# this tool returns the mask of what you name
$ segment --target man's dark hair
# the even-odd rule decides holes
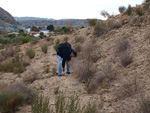
[[[77,52],[75,51],[72,52],[76,58],[77,55]]]

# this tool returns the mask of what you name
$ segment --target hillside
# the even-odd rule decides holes
[[[20,51],[18,55],[20,55],[21,59],[15,61],[25,61],[27,65],[29,63],[23,73],[16,74],[12,73],[8,73],[0,72],[0,92],[7,91],[7,87],[11,88],[13,87],[9,87],[14,83],[20,82],[33,89],[36,89],[39,95],[43,95],[44,97],[48,97],[47,100],[50,100],[48,107],[56,108],[60,102],[56,103],[58,98],[63,101],[64,97],[60,97],[62,91],[66,98],[66,102],[62,103],[60,108],[67,103],[67,100],[72,99],[72,104],[69,106],[75,106],[74,101],[78,99],[71,96],[74,95],[78,95],[80,106],[86,105],[90,103],[96,106],[96,111],[94,111],[94,107],[89,106],[92,110],[84,113],[149,113],[150,97],[149,95],[150,91],[150,43],[150,35],[149,31],[150,25],[150,11],[150,2],[148,2],[132,8],[132,15],[127,13],[123,13],[116,16],[108,18],[106,21],[99,23],[94,27],[89,26],[89,27],[74,31],[72,34],[53,36],[49,38],[45,39],[41,39],[35,43],[31,42],[23,45],[18,46]],[[73,48],[78,52],[77,58],[72,58],[71,63],[71,75],[64,74],[64,76],[60,77],[57,76],[57,65],[58,65],[56,53],[54,47],[58,41],[63,42],[68,39],[69,44],[70,42]],[[27,104],[22,107],[20,107],[16,113],[31,113],[31,104]],[[32,48],[36,53],[35,57],[31,59],[27,57],[26,52],[27,48]],[[20,86],[19,91],[23,90],[24,96],[32,97],[32,91]],[[48,44],[48,49],[47,53],[43,53],[41,49],[43,44]],[[6,65],[10,59],[5,60],[4,62],[1,56],[1,70],[3,65],[6,70]],[[142,16],[137,13],[137,9],[142,9]],[[11,102],[13,101],[8,101],[8,105]],[[17,72],[17,68],[13,70]],[[18,87],[17,85],[14,87]]]
[[[2,8],[0,6],[0,25],[16,25],[17,23],[10,13],[6,11]]]

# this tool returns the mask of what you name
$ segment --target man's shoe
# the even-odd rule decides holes
[[[66,72],[66,74],[70,74],[70,72]]]
[[[62,75],[57,75],[60,76],[64,76]]]

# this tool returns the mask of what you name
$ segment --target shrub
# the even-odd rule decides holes
[[[138,82],[136,77],[133,78],[129,80],[129,79],[125,81],[118,91],[116,95],[117,95],[118,98],[124,98],[132,96],[140,90],[140,87],[139,82]]]
[[[44,46],[43,44],[41,48],[42,50],[46,55],[48,48],[48,44],[44,44]]]
[[[107,24],[104,22],[100,22],[97,24],[96,25],[94,28],[94,35],[99,36],[107,32],[108,32],[109,29],[108,28]]]
[[[58,48],[57,49],[59,42],[60,44],[60,40],[58,38],[55,42],[55,44],[54,48],[56,52]]]
[[[130,16],[132,13],[132,9],[131,5],[129,5],[126,11],[126,13]]]
[[[125,37],[121,39],[117,42],[116,46],[117,52],[116,50],[117,54],[118,54],[122,52],[127,50],[130,46],[128,41],[126,37]]]
[[[100,12],[101,16],[102,16],[106,18],[109,18],[110,16],[110,15],[107,11],[103,10]]]
[[[89,61],[80,62],[82,61],[78,62],[76,66],[74,66],[75,73],[78,77],[80,81],[86,83],[90,82],[93,76],[95,71],[93,71],[95,70],[91,68],[91,62]]]
[[[45,68],[45,72],[48,73],[49,73],[50,69],[49,70],[49,66],[46,66]]]
[[[32,37],[28,35],[26,37],[22,37],[22,41],[23,45],[25,43],[27,43],[32,40]]]
[[[133,55],[132,55],[127,51],[125,51],[121,53],[120,52],[119,57],[121,61],[121,64],[125,67],[129,65],[129,64],[133,62]]]
[[[126,9],[124,6],[120,6],[119,8],[119,12],[122,13],[123,13],[127,10]]]
[[[65,37],[64,40],[66,43],[68,41],[68,37]]]
[[[144,4],[143,9],[145,10],[149,10],[150,8],[150,2],[148,2]]]
[[[31,42],[31,44],[37,44],[39,40],[39,38],[33,38]]]
[[[0,71],[4,72],[8,72],[21,73],[25,71],[25,67],[22,60],[19,56],[16,55],[14,58],[3,62],[0,64],[1,68]]]
[[[6,44],[10,43],[10,40],[8,38],[0,37],[0,43],[2,44]]]
[[[50,113],[50,110],[48,104],[49,106],[49,98],[45,98],[45,97],[41,95],[42,96],[37,96],[33,99],[32,108],[32,113]]]
[[[1,93],[0,96],[0,111],[3,113],[14,113],[17,109],[17,108],[23,104],[24,100],[24,96],[20,94],[10,93],[12,94],[8,93]]]
[[[140,16],[144,15],[143,14],[142,8],[141,7],[137,7],[139,8],[136,8],[136,13]]]
[[[34,58],[36,53],[34,49],[30,48],[29,47],[26,51],[26,55],[31,59],[33,59]]]
[[[23,105],[25,103],[30,103],[33,99],[33,98],[36,94],[32,89],[28,88],[25,84],[21,83],[14,83],[16,84],[12,84],[6,88],[1,91],[0,96],[0,111],[3,113],[14,113],[17,109],[18,107]]]
[[[95,26],[97,22],[97,19],[88,19],[88,24],[91,26]]]
[[[25,101],[25,103],[31,103],[33,101],[33,97],[37,95],[36,91],[29,87],[28,85],[21,82],[17,83],[15,83],[3,90],[6,92],[11,94],[11,93],[15,92],[15,93],[24,95]]]
[[[54,90],[54,94],[58,94],[59,92],[59,87],[55,87]]]
[[[75,43],[83,43],[84,42],[84,38],[82,37],[75,37]]]

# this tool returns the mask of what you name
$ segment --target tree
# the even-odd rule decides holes
[[[32,26],[31,31],[39,32],[39,28],[38,28],[34,26]]]
[[[19,30],[19,35],[22,36],[24,35],[24,30],[22,29]]]
[[[42,39],[44,37],[44,33],[42,32],[40,32],[40,38]]]
[[[49,25],[48,27],[47,25],[47,29],[50,31],[53,31],[54,30],[54,26],[53,25]]]

